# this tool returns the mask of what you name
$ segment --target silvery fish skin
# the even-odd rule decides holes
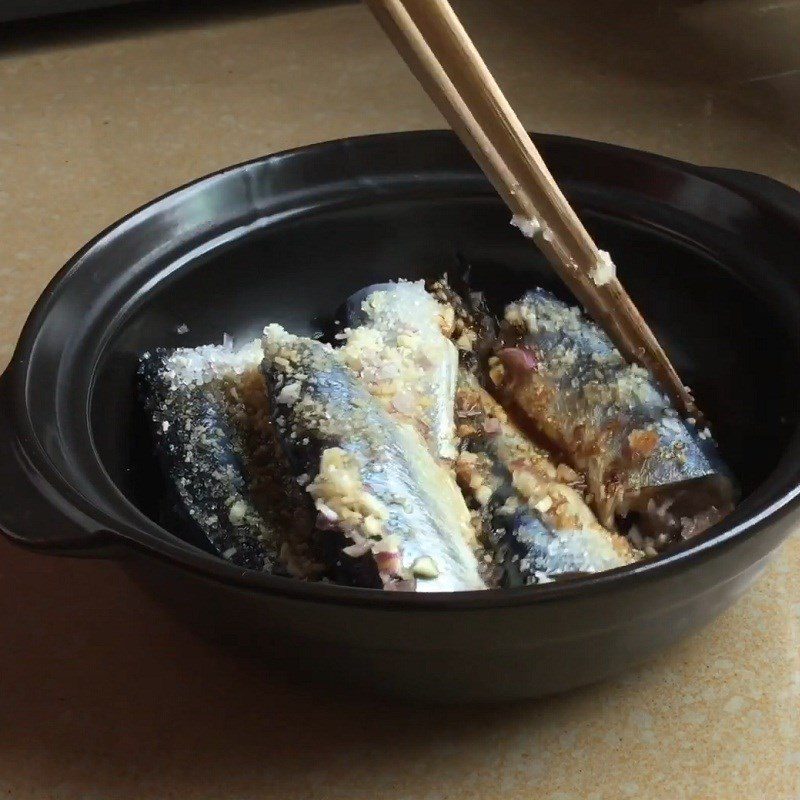
[[[506,308],[504,336],[509,345],[498,352],[489,374],[502,395],[586,477],[595,508],[602,523],[611,528],[617,520],[630,517],[636,522],[635,533],[641,532],[659,547],[676,538],[695,535],[718,521],[734,507],[735,487],[707,429],[698,431],[694,425],[681,419],[647,372],[637,365],[628,365],[604,332],[575,309],[543,290],[535,290]]]
[[[253,455],[248,445],[246,395],[257,396],[259,382],[264,385],[258,370],[262,355],[258,340],[237,351],[223,345],[171,351],[158,350],[143,357],[139,370],[139,389],[154,436],[157,454],[168,486],[171,501],[165,513],[176,520],[181,530],[210,545],[216,553],[238,565],[257,570],[273,570],[277,562],[278,544],[276,531],[256,508],[253,498]]]
[[[388,590],[455,591],[486,588],[473,547],[469,512],[452,476],[437,463],[414,428],[395,421],[342,361],[338,351],[315,340],[294,336],[276,324],[265,328],[263,369],[272,402],[274,418],[290,463],[315,503],[321,538],[343,534],[348,543],[337,556],[341,566],[350,570],[352,583]],[[373,567],[371,575],[364,567],[364,560]]]
[[[419,430],[435,457],[452,460],[455,456],[453,407],[458,367],[458,351],[448,337],[453,322],[451,309],[437,302],[425,289],[423,281],[413,282],[401,281],[368,286],[349,298],[346,307],[347,329],[337,338],[345,340],[341,350],[344,361],[359,377],[373,395],[379,399],[392,416],[409,421]]]
[[[455,274],[455,289],[446,275],[431,283],[429,290],[438,301],[453,309],[452,337],[458,344],[461,362],[456,398],[456,419],[460,450],[455,469],[463,492],[478,507],[484,539],[492,543],[502,582],[508,585],[549,581],[561,576],[596,572],[625,565],[643,556],[623,538],[603,528],[583,499],[583,478],[564,464],[556,465],[549,453],[526,437],[510,419],[500,404],[483,388],[478,376],[485,372],[485,362],[496,342],[497,326],[480,293],[472,291],[468,283]]]
[[[456,415],[462,450],[456,463],[456,473],[462,489],[479,507],[487,536],[495,545],[495,560],[503,573],[502,580],[507,586],[551,581],[560,576],[599,572],[630,564],[643,554],[632,548],[626,539],[603,528],[583,500],[578,490],[581,478],[568,467],[554,465],[547,452],[530,442],[508,418],[503,409],[480,385],[475,375],[462,368],[456,398]]]

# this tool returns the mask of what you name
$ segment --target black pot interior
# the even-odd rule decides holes
[[[274,320],[301,334],[326,329],[340,303],[357,288],[389,278],[429,278],[455,266],[460,258],[472,264],[475,284],[498,303],[516,298],[526,288],[543,284],[567,296],[535,248],[509,226],[509,215],[464,155],[449,155],[461,166],[453,173],[419,170],[410,186],[362,194],[347,188],[342,203],[314,208],[237,235],[211,248],[204,247],[210,234],[198,233],[183,251],[191,256],[176,270],[163,259],[148,271],[149,288],[131,305],[118,300],[93,376],[89,422],[96,450],[108,475],[131,503],[156,522],[163,486],[134,393],[134,373],[140,353],[158,346],[190,346],[221,341],[224,332],[243,340],[256,336],[266,323]],[[780,244],[770,253],[752,242],[769,239],[771,221],[754,207],[708,181],[655,159],[649,175],[645,163],[630,164],[615,150],[619,166],[575,142],[552,140],[544,143],[569,195],[598,243],[613,254],[623,281],[709,417],[723,452],[747,496],[775,469],[798,422],[798,285],[789,267],[774,266],[784,254]],[[142,228],[157,249],[163,236],[155,214],[151,228]],[[309,166],[302,181],[313,184],[315,171]],[[225,225],[235,232],[238,220],[231,218]],[[216,196],[208,207],[225,202]]]

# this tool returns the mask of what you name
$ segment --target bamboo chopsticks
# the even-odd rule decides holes
[[[502,93],[447,0],[365,0],[404,60],[506,203],[523,233],[534,237],[538,247],[589,314],[601,325],[627,359],[648,368],[686,416],[700,417],[693,398],[615,274],[609,254],[599,250],[552,177],[536,147]]]

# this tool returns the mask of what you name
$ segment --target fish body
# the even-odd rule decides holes
[[[696,535],[730,511],[735,497],[734,483],[721,460],[709,432],[682,419],[645,369],[628,364],[599,327],[545,290],[535,290],[506,308],[504,331],[507,346],[499,350],[489,373],[503,400],[511,405],[585,477],[600,521],[609,528],[624,519],[635,522],[637,529],[661,546],[676,537]]]
[[[293,471],[304,484],[316,510],[318,534],[336,547],[344,540],[335,559],[352,583],[390,590],[454,591],[486,588],[474,550],[469,512],[452,476],[435,459],[414,427],[398,422],[367,389],[338,352],[326,344],[287,333],[278,325],[265,328],[263,369],[269,392],[274,421]]]
[[[250,422],[255,412],[251,405],[263,397],[263,381],[259,372],[261,357],[260,343],[256,341],[238,350],[223,346],[178,349],[174,351],[158,350],[143,357],[139,371],[139,389],[154,437],[156,450],[169,491],[169,502],[164,510],[166,517],[200,544],[238,565],[258,570],[273,570],[277,564],[278,546],[277,531],[256,507],[258,459],[250,447]]]
[[[368,286],[349,298],[346,307],[347,328],[338,338],[345,340],[340,350],[344,361],[393,417],[410,422],[420,433],[435,457],[452,460],[455,456],[453,407],[458,368],[458,351],[448,337],[453,321],[449,308],[439,303],[425,290],[423,282],[400,282]]]
[[[605,529],[585,503],[577,488],[581,478],[569,468],[555,465],[547,452],[527,439],[508,417],[502,408],[480,385],[474,374],[462,369],[457,392],[456,415],[462,450],[456,463],[456,471],[461,487],[479,509],[487,538],[493,543],[503,582],[512,585],[546,582],[561,576],[602,571],[630,564],[642,555],[622,537]]]

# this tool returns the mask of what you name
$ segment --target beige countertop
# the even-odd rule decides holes
[[[65,560],[23,553],[0,541],[0,796],[16,800],[144,798],[394,798],[406,800],[537,798],[718,798],[799,800],[800,790],[800,536],[777,552],[767,573],[738,604],[703,632],[642,667],[609,682],[556,698],[497,708],[436,709],[401,708],[327,698],[216,651],[181,629],[111,563]],[[176,185],[225,165],[289,146],[361,133],[442,126],[441,120],[361,6],[350,3],[229,4],[225,13],[120,9],[79,22],[24,23],[0,30],[0,367],[5,365],[29,308],[54,272],[89,237],[131,209]],[[755,170],[800,187],[800,1],[648,2],[559,0],[461,0],[456,6],[528,127],[621,143],[697,162]]]

